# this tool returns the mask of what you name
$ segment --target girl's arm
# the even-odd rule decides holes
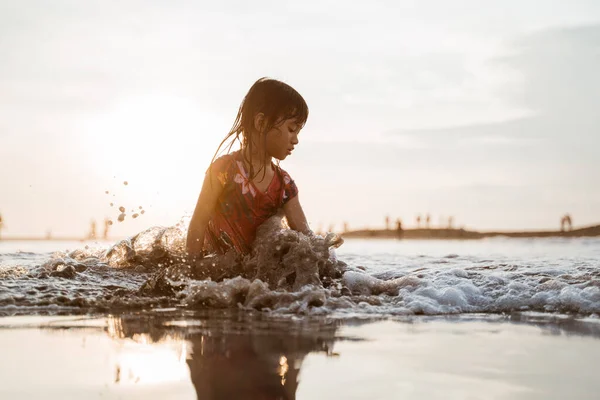
[[[284,212],[290,228],[297,231],[305,234],[309,234],[312,232],[308,224],[307,220],[300,203],[297,195],[285,203],[283,207]]]
[[[217,170],[209,169],[206,174],[200,194],[192,217],[189,225],[186,244],[188,255],[192,260],[201,257],[204,243],[205,230],[215,207],[219,197],[223,191],[223,187],[217,177]]]

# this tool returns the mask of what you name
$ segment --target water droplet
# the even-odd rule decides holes
[[[141,212],[139,213],[144,214],[145,212],[145,210],[141,210]]]
[[[136,213],[135,212],[132,216],[133,219],[134,217],[134,219],[138,217],[139,215]]]
[[[123,222],[124,218],[125,220],[126,215],[125,213],[121,213],[118,217],[118,221],[121,222]]]
[[[128,185],[128,181],[124,181],[123,183],[126,187]]]
[[[120,208],[119,206],[119,211],[122,213],[126,212],[125,211],[125,209],[122,205]]]
[[[104,192],[107,194],[109,194],[109,191],[107,190]]]
[[[110,207],[113,207],[114,204],[111,202],[110,205]]]

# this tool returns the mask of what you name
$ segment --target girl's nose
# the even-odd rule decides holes
[[[299,143],[298,136],[296,135],[292,135],[292,144],[295,145]]]

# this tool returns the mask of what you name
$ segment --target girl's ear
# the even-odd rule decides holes
[[[261,134],[265,126],[265,117],[263,113],[257,113],[254,118],[254,128],[255,128],[257,132],[261,132]]]

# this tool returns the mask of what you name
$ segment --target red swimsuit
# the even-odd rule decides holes
[[[288,173],[274,164],[275,175],[265,192],[260,192],[249,179],[242,160],[242,156],[240,150],[218,158],[211,166],[213,173],[216,173],[223,189],[207,227],[205,237],[205,249],[222,254],[232,248],[243,254],[249,253],[256,234],[257,227],[274,215],[285,203],[298,194],[298,189]]]

